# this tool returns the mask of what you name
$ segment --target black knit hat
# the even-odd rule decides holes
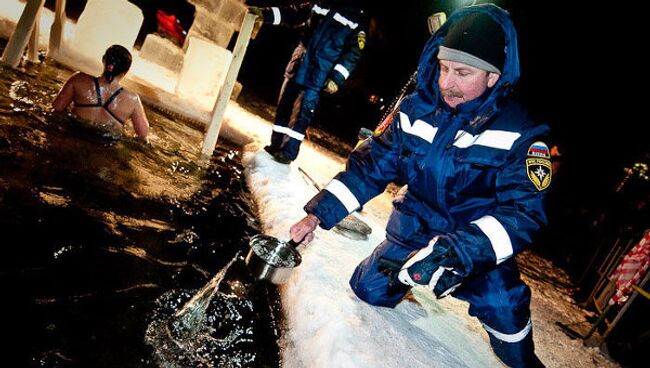
[[[500,25],[495,22],[490,15],[483,13],[476,12],[467,15],[452,25],[448,31],[442,44],[439,49],[438,59],[460,62],[490,72],[501,74],[504,65],[505,57],[505,36],[503,30]]]

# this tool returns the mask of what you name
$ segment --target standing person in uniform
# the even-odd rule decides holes
[[[547,221],[543,205],[552,174],[549,148],[543,141],[549,132],[548,126],[536,124],[530,120],[525,109],[510,97],[520,75],[517,35],[509,14],[493,4],[466,7],[455,13],[429,40],[420,59],[417,85],[414,93],[404,99],[384,126],[385,130],[364,142],[349,157],[346,170],[340,173],[304,207],[308,215],[290,228],[291,239],[311,241],[316,226],[329,229],[351,212],[382,192],[390,181],[408,185],[408,189],[394,200],[394,208],[387,225],[386,238],[356,269],[349,283],[358,297],[371,304],[391,308],[401,301],[410,286],[422,285],[431,289],[439,299],[449,294],[470,303],[469,313],[479,319],[488,333],[493,350],[504,363],[513,367],[534,367],[542,365],[534,353],[530,312],[530,289],[521,280],[514,256],[530,245],[534,236]]]
[[[121,45],[113,45],[107,49],[102,59],[104,67],[103,72],[98,78],[78,71],[68,79],[52,103],[53,111],[64,112],[71,104],[73,115],[114,137],[120,137],[123,133],[126,121],[131,119],[136,135],[141,138],[146,140],[149,130],[149,123],[139,96],[135,93],[125,90],[120,86],[120,82],[130,68],[132,61],[130,52]]]
[[[319,101],[321,91],[330,94],[336,93],[355,67],[360,57],[366,41],[367,18],[359,0],[349,1],[324,1],[304,2],[296,6],[261,8],[250,7],[250,12],[259,16],[267,23],[278,25],[296,26],[301,24],[305,28],[301,39],[285,69],[284,80],[281,90],[274,123],[271,144],[265,148],[278,162],[288,164],[296,158],[308,127],[312,120]]]

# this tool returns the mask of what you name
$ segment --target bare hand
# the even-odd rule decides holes
[[[314,238],[314,232],[320,221],[314,214],[309,214],[301,220],[295,224],[290,228],[290,233],[291,239],[297,243],[301,241],[300,245],[306,245],[310,243]]]

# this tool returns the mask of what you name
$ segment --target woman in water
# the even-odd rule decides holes
[[[126,74],[131,66],[132,58],[130,52],[125,48],[119,45],[113,45],[107,49],[102,59],[104,70],[100,77],[96,77],[80,72],[75,73],[65,84],[52,103],[54,111],[63,112],[72,102],[72,113],[77,117],[88,122],[113,136],[121,136],[124,130],[125,122],[130,119],[132,123],[137,136],[146,139],[149,129],[149,124],[138,94],[124,90],[120,85],[120,81]]]

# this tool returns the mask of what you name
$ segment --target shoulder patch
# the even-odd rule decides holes
[[[365,31],[360,31],[357,36],[358,46],[359,44],[359,49],[363,50],[365,46],[366,39],[366,35]]]
[[[551,183],[552,173],[551,155],[548,146],[543,142],[537,141],[528,148],[526,162],[526,166],[527,176],[539,191],[541,191],[549,187]]]

